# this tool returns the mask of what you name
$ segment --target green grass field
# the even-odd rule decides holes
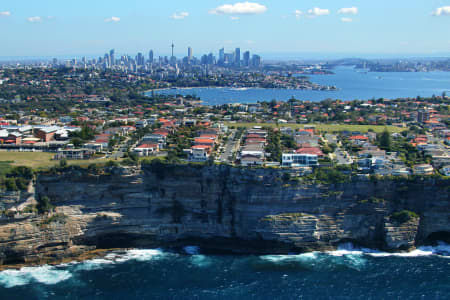
[[[385,127],[390,133],[400,132],[406,129],[393,126],[369,125],[355,125],[335,124],[279,124],[278,127],[290,127],[296,129],[300,128],[304,128],[305,125],[308,126],[314,125],[316,129],[322,132],[326,132],[333,133],[331,132],[350,131],[358,131],[364,133],[368,132],[369,129],[371,129],[375,132],[379,133],[384,131]],[[226,126],[243,127],[250,128],[254,126],[269,127],[277,127],[276,123],[238,123],[226,122]]]
[[[59,164],[59,161],[53,160],[54,154],[53,153],[39,152],[14,152],[0,151],[0,175],[8,170],[12,167],[17,166],[25,166],[30,167],[34,169],[46,169]],[[89,164],[96,163],[101,164],[113,159],[106,159],[77,160],[69,160],[67,164],[71,165],[88,166]],[[116,161],[120,161],[120,159]]]
[[[26,152],[0,151],[0,162],[9,161],[12,166],[25,166],[38,169],[39,168],[51,167],[53,165],[57,164],[57,161],[52,161],[51,158],[55,155],[51,153],[39,152]]]

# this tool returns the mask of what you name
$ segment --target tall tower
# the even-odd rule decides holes
[[[172,56],[170,58],[170,64],[174,66],[176,65],[176,57],[174,55],[174,44],[173,41],[171,45],[172,51]]]
[[[236,48],[235,51],[235,64],[236,66],[240,66],[241,56],[240,48]]]
[[[112,49],[110,51],[110,66],[114,66],[115,64],[115,51],[116,50]]]
[[[152,64],[154,60],[154,55],[153,50],[150,50],[149,53],[149,60],[150,64]]]
[[[191,47],[188,47],[188,60],[191,61],[193,57],[193,51]]]

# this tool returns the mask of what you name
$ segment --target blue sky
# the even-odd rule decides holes
[[[164,1],[150,0],[79,0],[75,1],[61,0],[0,0],[0,56],[51,56],[74,55],[99,55],[114,47],[117,53],[127,53],[134,54],[139,51],[146,53],[153,48],[156,56],[169,54],[172,39],[176,45],[175,53],[185,55],[187,46],[193,46],[195,56],[210,51],[216,52],[223,45],[228,51],[238,46],[268,56],[302,57],[314,54],[326,56],[339,55],[379,56],[406,55],[441,55],[450,56],[450,0],[264,0],[237,1],[223,0],[168,0]]]

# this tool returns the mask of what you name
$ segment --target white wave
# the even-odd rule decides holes
[[[434,255],[438,255],[446,257],[450,255],[450,245],[443,242],[438,242],[438,246],[422,246],[412,251],[408,252],[395,252],[397,253],[383,252],[378,250],[366,248],[356,247],[350,243],[342,244],[338,246],[338,250],[328,252],[329,254],[334,256],[355,255],[368,255],[374,257],[387,257],[391,256],[402,257],[417,257]]]
[[[0,272],[0,284],[4,285],[5,287],[10,288],[15,286],[19,286],[28,284],[32,282],[37,282],[42,283],[48,285],[53,285],[66,280],[72,277],[72,275],[69,271],[65,270],[61,270],[57,268],[52,266],[44,265],[45,266],[33,267],[24,267],[19,270],[7,270]]]
[[[372,253],[379,253],[380,251],[372,249],[359,247],[354,246],[352,243],[345,243],[338,245],[338,249],[334,251],[330,251],[326,252],[328,254],[332,256],[336,256],[355,255],[360,255]]]
[[[192,264],[199,267],[207,267],[213,264],[213,262],[211,258],[203,255],[192,255],[190,259]]]
[[[105,267],[105,265],[109,265],[114,264],[114,261],[105,259],[90,259],[92,260],[87,260],[76,264],[75,271],[81,271],[79,270],[86,271],[97,270],[101,269]]]
[[[299,254],[293,255],[264,255],[259,257],[263,260],[264,260],[275,263],[291,261],[309,261],[317,259],[317,254],[320,252],[310,252],[308,253]]]
[[[198,246],[185,246],[183,249],[185,253],[192,255],[198,254],[200,249]]]
[[[142,262],[151,260],[158,256],[164,255],[164,252],[158,249],[131,249],[131,250],[116,252],[112,252],[101,258],[92,259],[80,262],[72,262],[67,264],[63,264],[59,265],[64,267],[75,266],[74,271],[85,271],[98,270],[104,268],[109,265],[113,265],[119,263],[123,263],[127,261],[134,260]]]
[[[123,253],[117,252],[113,252],[105,256],[105,259],[108,260],[120,263],[125,262],[130,260],[143,261],[148,261],[158,256],[160,256],[164,254],[164,252],[159,249],[131,249]]]

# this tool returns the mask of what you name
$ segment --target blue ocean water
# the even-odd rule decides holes
[[[396,254],[384,253],[367,249],[355,249],[349,244],[341,246],[339,250],[330,252],[317,252],[295,255],[229,256],[202,255],[201,250],[194,246],[186,247],[184,253],[176,253],[159,249],[143,250],[131,250],[110,253],[104,258],[55,266],[27,267],[20,270],[7,270],[0,273],[0,299],[191,299],[403,299],[448,299],[450,292],[450,246],[442,243],[436,247],[423,247],[410,253]]]
[[[350,100],[368,100],[374,98],[387,98],[391,99],[396,98],[421,96],[428,97],[434,95],[440,95],[445,91],[450,95],[450,72],[419,72],[415,73],[411,72],[382,73],[376,72],[372,72],[364,73],[356,70],[352,67],[339,67],[333,70],[336,73],[332,75],[309,75],[311,81],[322,85],[334,85],[340,90],[332,91],[294,90],[276,89],[256,89],[206,88],[172,89],[167,90],[155,91],[156,93],[169,94],[196,95],[202,99],[204,104],[213,105],[228,103],[254,103],[258,101],[270,101],[274,99],[286,101],[292,97],[302,100],[319,101],[329,98],[333,99]]]

